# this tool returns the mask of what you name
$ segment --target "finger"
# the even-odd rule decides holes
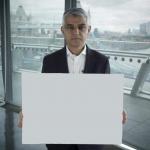
[[[125,124],[127,120],[127,115],[125,111],[123,111],[122,116],[123,118],[122,123]]]
[[[21,128],[22,128],[23,119],[23,115],[21,111],[19,114],[19,116],[18,127]]]

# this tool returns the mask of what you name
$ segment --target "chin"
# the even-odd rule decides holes
[[[82,47],[83,43],[82,45],[82,42],[78,41],[77,42],[73,42],[72,45],[72,46],[81,47]]]
[[[77,44],[73,44],[75,45],[72,45],[72,47],[78,48],[82,48],[82,46]]]

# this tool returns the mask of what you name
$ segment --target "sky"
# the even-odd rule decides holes
[[[50,22],[61,23],[62,21],[62,15],[64,11],[64,0],[11,0],[10,3],[10,7],[12,12],[15,13],[18,6],[21,5],[23,6],[25,11],[27,15],[31,14],[33,17],[35,21],[43,23],[52,23]]]
[[[96,27],[103,31],[106,30],[114,31],[119,32],[124,32],[128,31],[129,27],[131,29],[138,29],[140,24],[142,23],[149,22],[150,20],[150,0],[80,0],[81,4],[81,5],[85,10],[89,10],[91,14],[91,24],[94,29]],[[27,14],[30,14],[35,17],[33,18],[37,21],[46,22],[48,23],[53,22],[61,23],[63,11],[64,11],[64,0],[11,0],[11,8],[12,12],[15,12],[18,6],[18,5],[22,5],[24,8]]]
[[[81,5],[87,10],[89,9],[91,13],[91,24],[96,26],[102,29],[103,30],[110,30],[124,32],[128,30],[129,28],[134,29],[132,28],[138,29],[140,24],[142,23],[149,22],[150,20],[150,0],[81,0]]]

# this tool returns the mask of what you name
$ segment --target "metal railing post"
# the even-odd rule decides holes
[[[131,91],[131,95],[133,96],[137,96],[142,89],[145,81],[147,78],[149,74],[150,70],[150,59],[148,58],[146,62],[142,64],[137,76],[134,83],[133,87]]]

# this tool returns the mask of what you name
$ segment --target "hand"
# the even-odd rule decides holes
[[[122,116],[122,124],[125,124],[127,120],[127,114],[123,109]]]
[[[19,116],[18,125],[19,128],[22,128],[23,122],[23,116],[22,112],[23,111],[19,112]]]

